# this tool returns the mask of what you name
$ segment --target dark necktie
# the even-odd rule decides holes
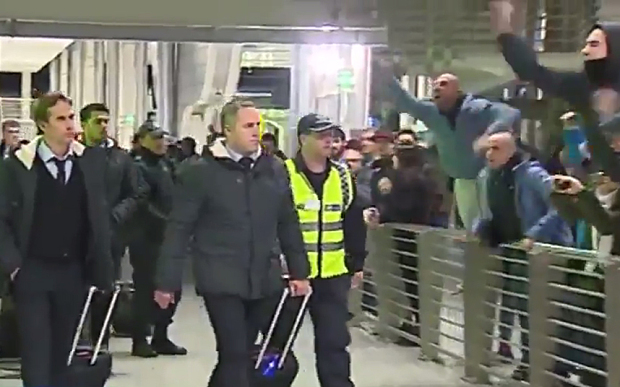
[[[68,160],[62,160],[55,158],[53,160],[57,167],[58,173],[57,171],[56,180],[63,185],[67,184],[66,183],[66,161]]]
[[[255,162],[249,157],[243,157],[239,160],[239,164],[243,166],[244,169],[248,171],[251,170],[252,166],[252,164]]]

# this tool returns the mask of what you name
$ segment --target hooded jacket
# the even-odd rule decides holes
[[[503,56],[516,74],[522,80],[532,82],[546,94],[566,100],[584,116],[584,125],[583,129],[590,149],[592,160],[596,165],[600,165],[603,170],[613,181],[620,182],[620,165],[603,132],[617,131],[620,126],[620,116],[606,117],[602,120],[592,111],[590,102],[593,94],[602,87],[612,88],[620,93],[620,23],[612,22],[603,22],[593,25],[590,31],[599,28],[605,32],[607,41],[608,53],[604,67],[597,66],[597,69],[605,72],[604,76],[589,76],[588,66],[584,65],[584,69],[580,71],[561,71],[550,69],[538,63],[534,49],[521,37],[513,34],[501,34],[498,39]]]
[[[595,80],[593,76],[588,76],[587,65],[580,71],[561,71],[548,68],[539,63],[535,52],[531,44],[527,43],[525,39],[514,34],[499,34],[498,40],[502,54],[519,79],[533,83],[545,93],[565,100],[575,107],[589,106],[592,93],[601,87],[610,87],[620,92],[620,23],[612,22],[602,22],[594,25],[589,31],[599,28],[603,30],[607,37],[608,54],[604,68],[605,75]],[[599,84],[602,79],[603,84]]]
[[[194,275],[200,293],[233,295],[246,299],[256,299],[271,295],[282,288],[282,269],[278,254],[274,249],[277,239],[285,257],[290,277],[294,279],[305,279],[309,274],[309,264],[285,167],[270,155],[263,153],[257,158],[250,169],[246,169],[231,156],[222,138],[204,149],[202,158],[191,160],[178,174],[172,210],[169,216],[158,265],[157,278],[158,290],[177,291],[181,289],[183,275],[182,270],[189,240],[193,238]]]

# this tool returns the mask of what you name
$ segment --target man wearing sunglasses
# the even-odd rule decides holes
[[[9,156],[10,152],[19,148],[21,144],[20,143],[21,126],[18,121],[14,120],[7,120],[2,121],[2,139],[0,143],[0,158],[6,158]]]
[[[80,121],[82,129],[82,142],[88,147],[99,147],[104,149],[106,155],[105,178],[107,203],[110,207],[110,216],[112,232],[112,255],[115,278],[119,280],[121,260],[128,242],[126,238],[127,232],[127,223],[129,219],[137,209],[139,199],[145,190],[145,186],[139,187],[137,169],[128,153],[117,145],[108,135],[107,130],[110,119],[109,110],[105,104],[97,103],[92,103],[83,107],[80,112]],[[97,307],[93,309],[91,334],[93,341],[97,338],[104,320],[109,302],[109,297],[103,297],[95,300]],[[108,336],[107,334],[103,345],[107,346]]]
[[[147,194],[141,199],[136,215],[133,219],[129,244],[130,261],[133,268],[133,279],[135,290],[133,301],[133,337],[132,355],[145,358],[155,357],[159,355],[186,355],[188,350],[173,343],[168,337],[168,327],[171,323],[181,296],[180,291],[174,295],[175,301],[165,308],[157,308],[153,299],[155,288],[155,274],[157,258],[160,254],[160,250],[168,217],[172,208],[172,201],[174,182],[174,172],[166,157],[167,149],[165,132],[152,122],[146,121],[137,131],[139,146],[134,161],[138,168],[139,176],[147,186]],[[151,322],[155,325],[151,342],[146,341]]]

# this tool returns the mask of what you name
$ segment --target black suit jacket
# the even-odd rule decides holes
[[[6,274],[10,274],[22,266],[31,238],[31,231],[37,185],[37,173],[33,165],[40,139],[36,139],[0,162],[0,267]],[[88,247],[86,280],[103,289],[109,288],[113,280],[111,253],[111,241],[109,209],[106,198],[105,181],[106,155],[104,149],[94,148],[87,148],[75,141],[71,146],[75,157],[74,161],[83,173],[86,187],[89,222],[90,223]]]

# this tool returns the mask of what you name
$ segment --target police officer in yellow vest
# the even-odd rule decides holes
[[[297,129],[300,150],[296,157],[285,162],[289,175],[295,204],[299,215],[302,232],[311,268],[311,279],[313,291],[309,310],[314,326],[317,373],[321,387],[354,387],[350,373],[350,356],[347,349],[351,339],[347,325],[349,316],[348,307],[348,294],[352,285],[356,286],[362,277],[365,254],[365,228],[361,206],[357,205],[355,187],[350,173],[345,166],[330,161],[333,132],[338,127],[327,118],[316,114],[310,114],[300,119]]]

